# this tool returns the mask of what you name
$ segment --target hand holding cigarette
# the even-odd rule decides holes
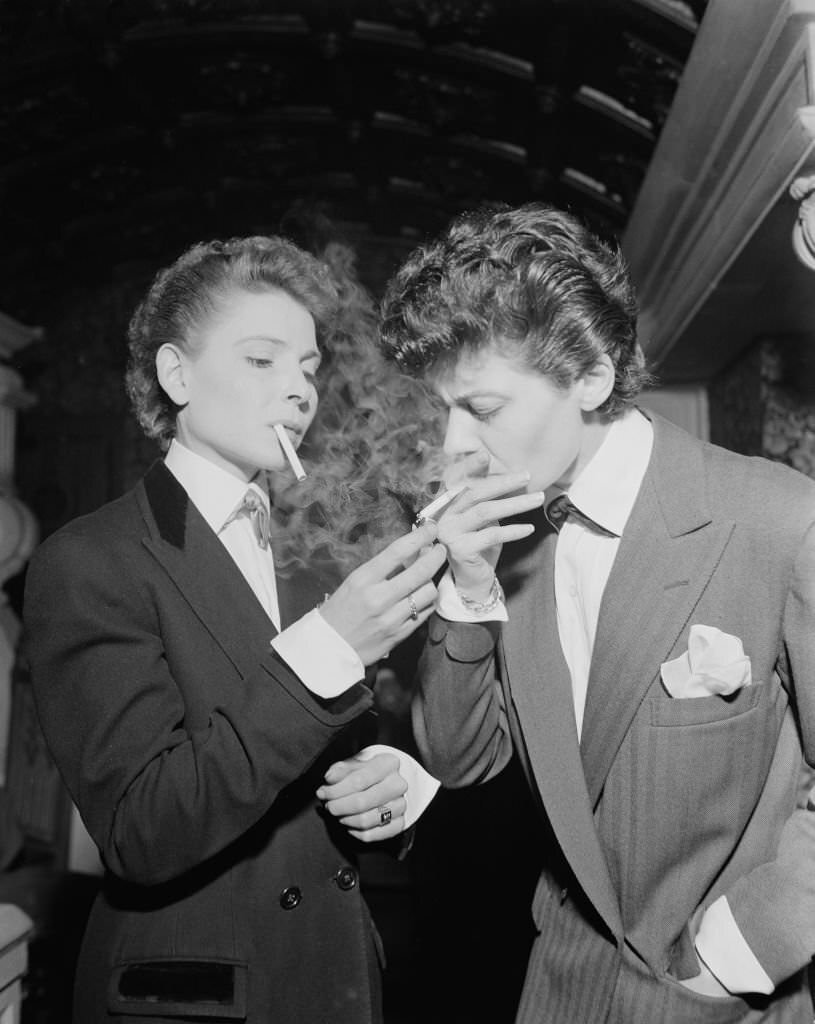
[[[466,480],[466,486],[453,485],[444,497],[443,507],[434,510],[438,522],[439,540],[446,548],[450,567],[457,590],[465,596],[478,603],[487,601],[492,591],[497,561],[503,544],[528,537],[535,529],[532,523],[504,522],[540,507],[544,500],[543,492],[527,493],[529,474],[525,472],[487,473],[489,462],[482,453],[472,453],[455,466],[461,478]],[[455,499],[446,497],[457,489]]]
[[[444,546],[434,543],[437,533],[436,524],[431,521],[398,538],[377,555],[352,572],[339,587],[320,607],[320,614],[355,651],[366,666],[372,664],[388,653],[427,619],[435,606],[436,589],[432,579],[444,563],[446,556]]]
[[[446,490],[438,496],[416,514],[414,522],[416,528],[429,520],[433,520],[435,516],[439,515],[455,498],[460,493],[465,489],[467,483],[461,483]]]

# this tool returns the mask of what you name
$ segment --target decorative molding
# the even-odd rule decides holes
[[[0,363],[0,784],[5,786],[12,712],[12,683],[20,625],[2,588],[4,583],[21,571],[39,541],[39,528],[35,516],[25,503],[15,496],[15,451],[17,410],[32,405],[36,398],[25,390],[22,377],[14,369]],[[28,326],[0,312],[0,358],[8,358],[35,340],[40,340],[44,333],[42,328]]]
[[[5,314],[0,311],[0,357],[8,358],[32,342],[41,340],[44,335],[43,327],[37,326],[28,326]]]
[[[36,401],[36,397],[25,389],[23,380],[19,373],[10,367],[0,363],[0,501],[5,498],[4,491],[13,489],[16,427],[16,410],[32,406]],[[9,358],[32,342],[42,339],[44,332],[42,328],[25,325],[0,311],[0,358]],[[0,584],[9,576],[0,574]]]
[[[38,527],[32,511],[14,494],[16,425],[17,410],[31,406],[36,400],[34,395],[26,391],[19,373],[7,366],[0,364],[0,586],[22,568],[38,541]],[[0,313],[0,354],[7,356],[42,336],[42,329],[25,326],[7,315]],[[4,595],[0,594],[0,609],[5,605]],[[4,623],[0,623],[0,632],[4,632]]]
[[[815,175],[809,175],[795,179],[789,189],[790,195],[794,200],[799,201],[798,215],[792,231],[793,248],[797,257],[807,268],[815,270]]]
[[[697,32],[699,22],[690,5],[680,0],[634,0],[641,6],[660,15],[691,32]]]
[[[777,6],[760,0],[741,0],[738,20],[727,0],[711,0],[670,113],[624,235],[623,244],[640,297],[642,339],[650,360],[657,368],[680,338],[731,264],[748,243],[755,230],[815,154],[815,1],[791,0]]]

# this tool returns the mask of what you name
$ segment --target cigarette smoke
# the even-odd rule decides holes
[[[377,345],[377,316],[373,300],[357,280],[353,250],[341,242],[330,241],[318,253],[332,270],[341,296],[341,310],[330,336],[323,343],[324,362],[318,377],[319,406],[315,420],[298,452],[308,474],[304,482],[292,483],[288,474],[271,480],[276,532],[274,543],[276,568],[283,573],[327,562],[345,575],[409,530],[416,512],[432,498],[441,481],[443,462],[441,451],[443,413],[423,383],[404,376],[382,358]]]

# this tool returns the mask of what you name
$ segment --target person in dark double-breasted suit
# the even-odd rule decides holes
[[[811,1024],[813,1009],[806,974],[815,946],[815,482],[765,459],[744,457],[703,442],[634,404],[646,376],[636,337],[636,301],[621,255],[568,215],[540,203],[493,208],[465,215],[408,260],[390,284],[383,306],[383,348],[406,371],[426,375],[447,407],[448,483],[467,483],[439,518],[439,537],[450,557],[422,656],[414,715],[417,739],[429,768],[449,786],[466,786],[495,776],[517,752],[549,839],[532,908],[536,932],[518,1012],[518,1024],[725,1024],[763,1021]]]
[[[194,246],[158,275],[130,324],[129,390],[142,424],[167,450],[131,492],[68,525],[42,543],[29,566],[24,606],[25,643],[40,720],[50,749],[103,860],[105,875],[84,936],[75,985],[75,1024],[185,1020],[358,1024],[381,1021],[379,941],[361,893],[354,852],[358,842],[395,837],[421,809],[409,757],[379,747],[355,758],[374,738],[366,669],[428,617],[436,594],[432,579],[444,557],[431,528],[398,539],[336,586],[305,570],[284,580],[275,573],[265,475],[289,471],[275,424],[282,424],[295,449],[315,414],[320,342],[330,329],[338,297],[323,264],[280,238],[246,238]]]

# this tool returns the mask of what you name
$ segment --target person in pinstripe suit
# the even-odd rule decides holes
[[[439,518],[439,540],[447,546],[448,562],[422,656],[414,708],[416,737],[429,769],[451,788],[490,780],[518,753],[549,840],[532,907],[536,932],[517,1015],[518,1024],[800,1022],[813,1020],[806,971],[815,950],[815,812],[810,798],[815,760],[815,483],[789,468],[706,444],[635,404],[647,375],[638,342],[636,297],[620,252],[562,211],[540,204],[489,207],[458,218],[440,238],[413,253],[388,286],[382,309],[382,350],[405,371],[428,379],[447,409],[448,486],[466,484]],[[533,511],[517,515],[518,494],[529,496]]]

